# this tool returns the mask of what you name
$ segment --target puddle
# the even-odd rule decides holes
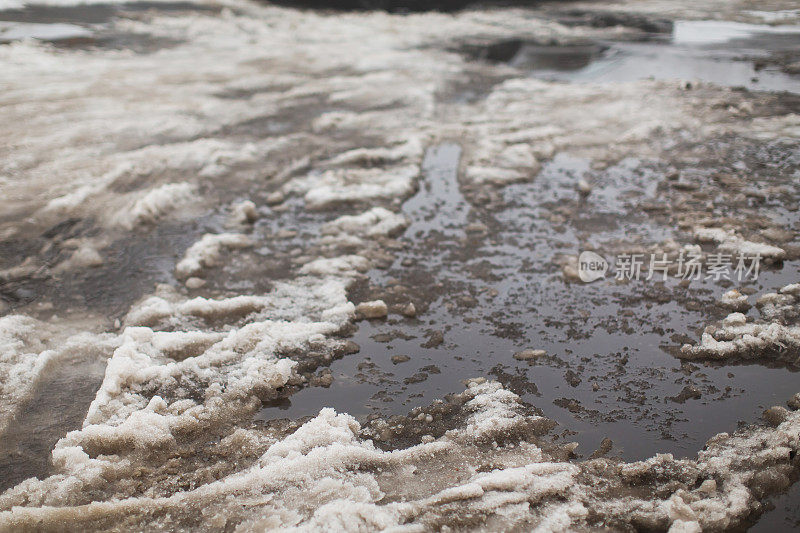
[[[84,38],[91,36],[92,32],[83,27],[72,24],[56,23],[51,24],[31,23],[0,23],[0,43],[6,43],[17,40],[26,39],[33,39],[51,41],[57,41],[69,39]]]
[[[150,10],[156,10],[164,12],[182,12],[187,11],[218,12],[219,8],[212,6],[180,1],[166,2],[136,2],[108,4],[102,3],[67,5],[31,5],[20,8],[0,10],[0,21],[46,24],[51,25],[61,23],[85,25],[90,24],[100,24],[110,22],[114,17],[126,12],[140,12]]]
[[[626,82],[644,79],[677,79],[691,81],[697,80],[732,87],[745,87],[752,90],[800,92],[800,76],[792,76],[779,69],[781,61],[788,63],[798,60],[797,54],[800,49],[800,26],[771,26],[718,21],[676,21],[670,34],[652,34],[648,40],[631,42],[605,41],[577,44],[553,45],[515,40],[508,40],[480,45],[466,45],[460,50],[472,59],[497,63],[502,62],[523,70],[529,70],[534,76],[548,80],[580,83],[597,82]]]
[[[775,26],[748,24],[727,21],[679,21],[675,23],[671,42],[676,45],[687,45],[702,46],[727,44],[740,48],[758,48],[770,51],[800,44],[800,26]]]
[[[80,428],[105,374],[106,362],[103,358],[93,358],[60,362],[43,376],[32,397],[0,439],[0,492],[30,477],[42,478],[51,472],[50,456],[55,443],[69,432]]]
[[[752,533],[772,533],[776,531],[796,531],[800,529],[800,484],[794,483],[785,493],[772,498],[768,505],[774,508],[766,512],[758,518],[758,520],[748,531]]]
[[[146,53],[176,45],[179,41],[157,37],[144,33],[118,32],[113,29],[113,20],[150,10],[179,15],[188,12],[218,12],[220,8],[185,2],[131,2],[133,3],[60,6],[34,5],[16,9],[0,10],[0,44],[7,44],[18,40],[31,39],[47,42],[59,47],[82,49],[105,49],[128,50],[138,53]]]
[[[505,208],[491,213],[477,211],[462,197],[457,179],[459,147],[445,144],[428,151],[420,191],[402,207],[412,223],[403,237],[411,249],[401,252],[392,268],[369,273],[376,287],[390,287],[386,301],[399,304],[408,296],[426,309],[414,320],[391,315],[388,321],[361,322],[353,339],[362,351],[331,364],[334,380],[329,388],[305,388],[279,406],[263,409],[260,420],[314,416],[323,404],[362,418],[401,414],[462,388],[462,380],[481,375],[498,378],[559,423],[565,439],[580,442],[579,451],[588,455],[608,436],[625,460],[644,459],[658,452],[692,457],[710,436],[758,419],[765,408],[783,402],[797,391],[797,376],[791,370],[753,365],[726,366],[683,363],[668,353],[672,335],[690,335],[725,313],[713,300],[724,289],[710,281],[695,283],[684,291],[673,278],[661,285],[643,281],[620,286],[609,280],[588,285],[565,283],[552,259],[556,253],[575,252],[578,243],[595,245],[624,237],[653,242],[672,236],[672,231],[634,215],[633,204],[655,194],[655,178],[634,161],[626,161],[598,177],[604,184],[597,196],[589,199],[578,218],[587,218],[585,233],[574,227],[556,228],[544,218],[549,207],[577,200],[573,183],[590,168],[585,160],[560,156],[546,166],[534,182],[512,185],[504,189]],[[771,288],[793,281],[799,265],[787,262],[782,270],[763,271],[756,288]],[[515,360],[512,354],[526,348],[545,349],[549,355],[533,365]],[[466,233],[469,223],[483,222],[489,230],[483,237]],[[397,302],[391,302],[392,286],[404,287]],[[697,391],[698,397],[685,399],[686,390]],[[442,344],[429,341],[441,332]],[[689,301],[701,302],[698,308],[687,305]]]

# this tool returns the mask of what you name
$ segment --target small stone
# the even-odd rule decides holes
[[[186,280],[185,286],[190,289],[197,289],[202,287],[206,284],[206,280],[196,277],[191,277]]]
[[[391,357],[391,360],[394,365],[399,364],[406,362],[410,360],[410,357],[406,355],[395,355]]]
[[[778,406],[774,406],[764,411],[763,415],[767,422],[774,427],[776,427],[782,423],[787,419],[789,415],[789,411],[782,407]]]
[[[776,228],[772,227],[764,230],[761,233],[761,235],[772,241],[784,243],[785,242],[791,242],[795,236],[794,232],[780,228]]]
[[[232,217],[235,222],[240,224],[251,223],[255,222],[258,218],[258,213],[255,204],[251,201],[247,200],[235,205],[232,210]]]
[[[485,224],[478,222],[474,222],[476,223],[471,223],[467,225],[465,229],[467,233],[484,233],[488,232],[488,228]]]
[[[266,203],[270,205],[276,205],[282,203],[285,199],[284,194],[280,191],[276,191],[269,194],[266,198]]]
[[[280,230],[273,235],[277,239],[289,239],[293,238],[297,236],[297,231],[293,230],[292,230],[282,229],[284,230]]]
[[[410,302],[406,306],[405,305],[401,311],[402,315],[410,318],[416,316],[416,308],[414,304]]]
[[[587,196],[591,193],[593,188],[591,184],[585,179],[580,179],[577,185],[578,192],[582,195]]]
[[[368,319],[385,318],[388,314],[388,308],[386,304],[383,300],[374,300],[376,301],[363,302],[357,305],[356,312],[359,317]]]
[[[539,349],[527,349],[519,352],[515,353],[513,357],[518,360],[523,361],[528,361],[537,359],[542,357],[546,355],[546,351]]]

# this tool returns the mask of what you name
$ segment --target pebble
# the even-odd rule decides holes
[[[196,277],[190,277],[185,281],[185,286],[190,289],[197,289],[204,286],[206,284],[206,280]]]
[[[395,355],[391,357],[391,360],[394,365],[399,364],[406,362],[410,360],[410,357],[406,355]]]
[[[266,202],[270,205],[274,205],[282,203],[286,199],[283,193],[279,191],[274,192],[269,194],[266,198]]]
[[[242,224],[255,222],[258,218],[258,213],[255,204],[251,201],[247,200],[233,206],[233,218],[235,222]]]
[[[405,305],[401,311],[402,315],[408,317],[415,317],[417,312],[416,313],[416,308],[414,304],[410,302],[406,306]]]
[[[467,225],[465,229],[467,233],[484,233],[488,232],[488,227],[484,224],[480,222],[475,222]]]
[[[359,317],[368,319],[385,318],[388,314],[388,308],[386,304],[383,300],[374,300],[376,301],[363,302],[357,305],[356,312]]]
[[[292,230],[282,229],[284,230],[280,230],[273,235],[277,239],[289,239],[293,238],[297,236],[297,231],[293,230]]]
[[[539,349],[527,349],[521,351],[514,354],[514,358],[521,361],[534,360],[542,357],[546,355],[546,351]]]

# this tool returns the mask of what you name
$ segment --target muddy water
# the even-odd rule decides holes
[[[508,186],[503,192],[503,207],[491,211],[472,207],[461,193],[458,178],[459,146],[449,143],[429,150],[424,165],[424,176],[419,193],[402,207],[412,223],[402,239],[411,246],[399,254],[393,266],[370,274],[375,287],[400,286],[427,309],[416,318],[361,323],[353,340],[361,346],[361,352],[331,365],[334,381],[330,388],[308,388],[292,396],[286,404],[263,410],[261,419],[314,416],[323,404],[365,419],[371,415],[403,414],[460,388],[464,379],[481,375],[494,375],[561,424],[562,438],[579,442],[582,453],[589,455],[606,436],[613,439],[616,453],[631,461],[666,452],[692,457],[710,436],[758,419],[764,408],[782,402],[797,391],[795,370],[757,365],[729,366],[683,364],[668,352],[680,344],[670,337],[690,338],[712,318],[727,314],[713,302],[726,288],[709,281],[695,282],[684,291],[674,279],[662,284],[642,281],[619,286],[610,279],[588,285],[565,282],[553,260],[554,254],[579,252],[578,243],[602,248],[602,243],[624,238],[655,242],[671,236],[674,231],[633,215],[632,201],[652,198],[656,178],[636,161],[626,161],[603,174],[608,185],[584,202],[574,193],[575,179],[589,172],[588,161],[560,156],[546,166],[534,182]],[[556,228],[544,217],[550,206],[566,202],[583,202],[580,218],[569,227]],[[753,289],[778,287],[794,279],[799,265],[787,262],[781,270],[764,271]],[[512,354],[525,348],[544,349],[549,355],[533,364],[515,360]],[[475,223],[482,223],[487,230],[475,233]],[[392,361],[393,356],[408,356],[407,362]],[[444,340],[436,346],[438,331]]]

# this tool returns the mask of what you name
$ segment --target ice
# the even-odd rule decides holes
[[[359,303],[356,307],[356,313],[359,317],[368,319],[383,318],[387,316],[388,310],[386,303],[382,300],[371,301]]]
[[[186,183],[170,183],[149,191],[135,201],[131,206],[127,215],[120,219],[119,223],[129,228],[139,224],[154,222],[166,213],[184,206],[192,200],[196,194],[193,185]]]
[[[711,228],[699,227],[694,230],[695,238],[701,242],[713,242],[718,244],[718,249],[729,254],[739,254],[748,257],[753,257],[758,255],[762,258],[770,260],[782,260],[786,255],[785,250],[775,246],[746,240],[732,231],[720,228]]]
[[[233,233],[225,233],[221,234],[206,234],[188,249],[182,258],[175,267],[176,275],[181,278],[196,277],[206,269],[215,265],[224,249],[246,248],[253,244],[250,238],[243,234]]]
[[[346,203],[362,201],[367,202],[383,199],[401,198],[410,195],[414,189],[414,184],[419,172],[418,166],[404,166],[391,171],[366,169],[339,169],[326,171],[318,177],[313,178],[313,184],[304,196],[306,204],[309,209],[321,209],[330,207],[340,203]]]
[[[344,275],[349,277],[359,272],[364,272],[369,269],[370,264],[369,260],[364,257],[357,255],[350,255],[331,258],[324,258],[316,259],[304,265],[299,271],[302,274],[307,274],[319,276],[339,276]]]
[[[236,225],[251,224],[258,219],[258,214],[255,203],[249,200],[245,200],[232,206],[231,213],[231,224]]]
[[[85,38],[91,36],[91,32],[81,26],[60,23],[52,24],[22,23],[0,23],[0,41],[5,42],[21,39],[38,39],[52,41],[80,38]]]
[[[681,349],[680,357],[688,359],[723,359],[736,357],[744,359],[762,357],[767,354],[778,359],[788,357],[788,362],[793,362],[795,358],[787,348],[800,348],[800,327],[791,323],[799,316],[798,302],[792,294],[795,290],[795,284],[784,287],[779,293],[767,293],[758,298],[756,304],[764,320],[759,322],[749,321],[745,315],[739,312],[730,314],[723,320],[721,328],[707,328],[702,335],[700,343],[696,345],[685,344]],[[742,302],[741,298],[734,295],[733,301]]]
[[[101,476],[129,477],[137,470],[134,464],[91,458],[66,442],[90,444],[93,438],[107,446],[123,437],[132,440],[124,446],[169,446],[174,419],[163,399],[154,397],[116,428],[88,426],[62,440],[53,456],[63,473],[41,481],[31,480],[0,497],[0,505],[22,505],[0,513],[2,523],[15,528],[33,524],[91,524],[130,516],[131,509],[162,509],[172,515],[166,523],[200,513],[208,521],[236,513],[241,529],[270,527],[315,530],[331,526],[349,529],[398,527],[426,530],[450,516],[470,514],[475,523],[503,529],[517,527],[547,531],[585,529],[593,516],[617,527],[656,527],[675,530],[724,529],[745,521],[760,496],[785,487],[790,469],[789,451],[797,449],[796,431],[800,424],[798,412],[789,412],[777,429],[750,429],[734,435],[722,434],[713,437],[696,459],[675,460],[670,454],[635,463],[619,463],[606,459],[572,462],[556,460],[537,446],[522,442],[512,447],[475,447],[475,435],[492,440],[500,428],[472,426],[406,449],[382,451],[360,436],[361,428],[354,418],[326,409],[285,438],[272,442],[250,467],[198,487],[161,498],[140,497],[91,503],[90,512],[54,507],[75,500],[79,492],[99,486]],[[473,420],[506,419],[504,435],[526,423],[518,398],[495,382],[475,381],[463,394],[464,408]],[[266,443],[240,429],[219,443],[227,449],[256,449]],[[466,457],[490,459],[495,466],[486,472],[476,472],[462,461]],[[397,490],[406,492],[404,497],[396,499]],[[443,477],[439,473],[445,467],[450,475]],[[131,524],[143,524],[138,517]]]
[[[84,332],[72,335],[65,334],[68,328],[56,327],[26,316],[13,314],[0,317],[0,408],[0,436],[16,415],[18,410],[29,398],[44,373],[53,365],[70,358],[83,358],[87,359],[106,356],[117,343],[113,335]]]
[[[735,288],[724,293],[720,299],[720,302],[723,306],[736,311],[745,311],[751,307],[751,305],[748,301],[747,295],[742,294]]]
[[[386,236],[395,235],[407,226],[408,222],[404,216],[392,212],[382,207],[376,207],[359,215],[345,215],[323,226],[322,233],[329,235],[337,235],[341,234],[372,237],[377,236]]]
[[[777,26],[749,24],[726,21],[677,21],[674,27],[673,40],[676,44],[699,46],[703,45],[718,44],[737,39],[747,38],[757,33],[795,33],[800,32],[800,26]]]
[[[95,267],[106,264],[98,248],[102,248],[101,243],[88,241],[76,243],[77,247],[67,259],[57,265],[54,269],[55,273],[90,267]]]

